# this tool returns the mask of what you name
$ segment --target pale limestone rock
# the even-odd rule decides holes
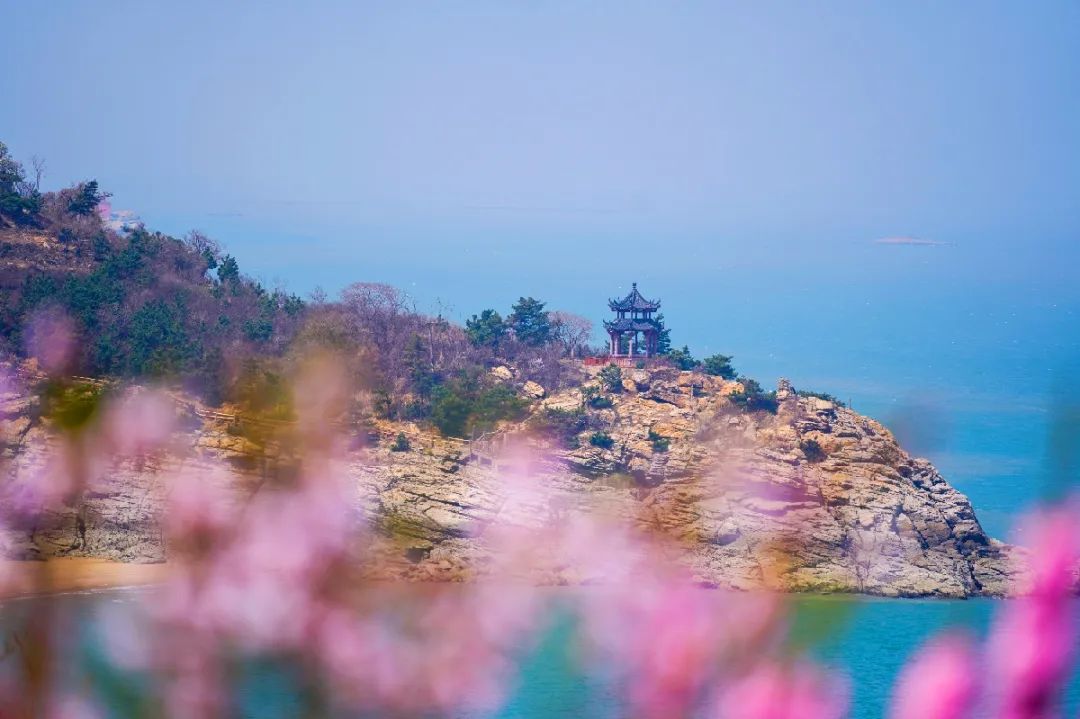
[[[525,382],[522,388],[522,393],[529,398],[538,400],[543,398],[546,394],[545,389],[539,384],[531,380]]]
[[[724,398],[733,382],[659,368],[632,380],[647,390],[616,394],[614,408],[588,413],[615,441],[611,449],[590,446],[584,432],[578,449],[550,451],[525,465],[491,451],[481,454],[406,425],[383,422],[374,427],[383,438],[408,429],[414,451],[391,454],[386,443],[351,458],[348,471],[355,488],[356,509],[382,538],[359,556],[377,576],[424,581],[461,581],[485,574],[493,557],[482,530],[496,520],[534,528],[596,510],[664,534],[684,550],[680,560],[691,574],[708,583],[745,589],[768,587],[789,591],[856,592],[889,596],[965,596],[1003,593],[1015,576],[1014,549],[986,536],[968,500],[949,485],[928,462],[908,456],[883,426],[848,409],[816,398],[787,397],[792,409],[774,415],[741,411]],[[185,421],[188,452],[143,463],[122,462],[98,479],[80,507],[64,508],[45,517],[36,526],[15,527],[0,543],[15,555],[66,554],[154,562],[165,557],[158,521],[164,506],[164,477],[183,462],[198,467],[224,462],[235,469],[233,489],[239,499],[259,483],[258,447],[227,432],[225,423],[191,417]],[[35,398],[19,394],[0,397],[0,431],[4,432],[6,464],[0,482],[0,502],[33,480],[55,445],[48,428],[33,419]],[[524,577],[539,583],[581,582],[597,578],[555,562],[521,570]],[[502,475],[523,471],[534,477],[543,494],[507,502]],[[581,407],[581,393],[573,388],[546,398],[541,406]],[[827,457],[809,464],[798,447],[806,439],[818,441]],[[670,440],[669,452],[657,453],[648,439],[649,428]]]
[[[548,397],[543,401],[541,406],[546,409],[551,409],[569,411],[577,409],[581,407],[583,403],[583,399],[580,392],[565,392],[552,397]]]
[[[504,382],[511,381],[514,377],[513,371],[508,366],[498,366],[491,369],[490,372],[491,376],[498,381],[502,381]]]

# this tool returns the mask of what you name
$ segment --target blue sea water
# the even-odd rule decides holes
[[[804,650],[831,669],[846,676],[851,694],[851,719],[875,719],[886,715],[893,686],[900,669],[926,640],[944,631],[960,632],[976,640],[984,639],[994,615],[1005,603],[1001,600],[911,600],[808,596],[795,598],[790,606],[793,615],[792,648]],[[523,662],[519,688],[507,705],[496,715],[501,719],[541,719],[545,717],[625,717],[616,699],[617,694],[598,677],[580,672],[574,658],[572,633],[566,625],[556,628]],[[1063,693],[1063,704],[1071,716],[1080,704],[1080,673],[1075,672]],[[972,719],[990,717],[990,707],[982,706],[974,709]],[[1073,612],[1080,618],[1080,601]]]

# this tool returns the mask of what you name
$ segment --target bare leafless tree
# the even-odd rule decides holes
[[[386,284],[361,282],[350,285],[341,293],[341,303],[347,312],[360,343],[372,349],[380,365],[379,369],[386,380],[393,382],[404,376],[403,364],[406,356],[405,348],[415,335],[426,336],[421,316],[411,310],[409,297],[402,290]]]
[[[33,176],[33,188],[35,192],[40,192],[41,182],[46,172],[46,164],[45,159],[37,155],[32,155],[29,161],[31,168],[31,172]]]
[[[554,338],[564,349],[567,356],[571,358],[576,358],[581,348],[587,345],[593,331],[593,323],[585,317],[564,311],[553,311],[548,315],[551,322]]]
[[[219,243],[198,230],[192,230],[184,238],[188,245],[194,249],[198,255],[206,259],[209,265],[211,260],[216,263],[221,259],[221,249]]]

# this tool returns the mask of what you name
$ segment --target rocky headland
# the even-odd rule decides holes
[[[483,571],[488,554],[483,528],[497,521],[517,521],[505,514],[499,479],[508,472],[525,473],[545,488],[544,506],[534,508],[528,521],[539,522],[597,509],[670,539],[679,560],[701,583],[744,589],[766,587],[795,592],[851,592],[877,595],[962,597],[1006,594],[1013,575],[1013,549],[985,534],[968,499],[949,484],[928,461],[908,456],[884,426],[831,400],[799,395],[782,379],[776,395],[777,412],[748,411],[728,399],[741,385],[702,373],[660,368],[625,371],[622,385],[604,393],[593,367],[578,386],[548,396],[536,383],[517,383],[511,367],[492,371],[531,401],[530,417],[471,443],[452,440],[401,422],[369,421],[346,430],[355,435],[348,465],[358,514],[366,515],[378,540],[367,548],[382,576],[419,581],[463,581]],[[177,451],[113,463],[77,501],[8,531],[3,548],[8,557],[85,556],[132,562],[162,562],[168,555],[159,527],[165,504],[166,474],[181,468],[228,466],[237,497],[259,490],[267,451],[235,428],[242,418],[205,410],[193,400],[176,398],[181,430]],[[55,462],[57,436],[34,391],[11,391],[0,400],[4,453],[3,494],[7,502],[24,495]],[[554,567],[532,577],[541,583],[572,583],[588,579]],[[394,445],[406,436],[408,450]]]

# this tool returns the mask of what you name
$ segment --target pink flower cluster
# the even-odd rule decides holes
[[[582,589],[579,593],[588,652],[594,664],[616,671],[632,716],[653,719],[699,716],[701,706],[712,705],[710,716],[755,719],[839,719],[847,707],[847,686],[802,659],[791,662],[783,660],[785,631],[783,604],[779,596],[768,593],[742,593],[703,589],[677,570],[640,537],[635,552],[619,555],[628,571],[614,574],[611,581]],[[623,547],[634,547],[633,541],[621,534],[618,540]]]
[[[1077,506],[1074,500],[1053,510],[1036,513],[1028,521],[1024,535],[1031,553],[1029,586],[1024,597],[1008,604],[998,615],[989,644],[993,677],[1002,694],[1000,716],[1004,719],[1042,719],[1057,715],[1056,700],[1075,658],[1077,636],[1072,599],[1074,592],[1077,561],[1080,556],[1080,530],[1076,524]]]
[[[226,706],[227,688],[222,682],[230,652],[279,654],[305,651],[317,630],[317,622],[329,610],[322,594],[331,566],[341,561],[346,545],[344,502],[334,476],[303,481],[294,488],[260,492],[242,507],[231,491],[227,470],[184,470],[173,479],[165,526],[171,545],[172,574],[160,593],[154,595],[148,609],[157,629],[150,645],[135,651],[122,644],[113,654],[135,656],[142,665],[168,678],[166,704],[172,716],[215,716]]]
[[[805,661],[797,660],[789,662],[763,662],[746,675],[733,682],[720,696],[716,709],[716,719],[738,718],[743,719],[839,719],[846,715],[848,704],[846,683]]]
[[[15,516],[30,517],[76,498],[82,491],[96,489],[110,474],[120,459],[144,459],[163,449],[171,441],[175,420],[174,405],[165,394],[157,390],[133,389],[109,403],[76,432],[60,436],[50,455],[33,477],[23,477],[19,483],[8,490],[6,499],[8,513]]]
[[[497,708],[513,678],[512,649],[535,628],[537,613],[535,592],[530,588],[483,581],[475,586],[437,589],[418,601],[415,596],[392,603],[382,603],[358,620],[354,608],[338,608],[320,621],[316,647],[321,664],[335,690],[356,706],[420,715],[429,713],[452,714],[463,709],[481,710]]]
[[[935,639],[924,647],[902,671],[897,683],[891,714],[892,719],[961,719],[969,714],[978,697],[979,658],[976,649],[968,639],[959,635],[947,635]]]
[[[556,566],[565,575],[586,583],[573,593],[579,610],[582,651],[590,666],[601,667],[621,687],[630,716],[646,719],[661,719],[698,716],[710,705],[717,716],[756,719],[837,719],[845,713],[847,692],[845,682],[832,679],[803,659],[789,663],[783,659],[785,627],[782,599],[773,593],[740,593],[702,588],[681,570],[668,548],[657,538],[629,528],[624,522],[604,518],[603,512],[593,507],[549,525],[499,527],[499,550],[506,555],[508,564]],[[506,479],[504,509],[519,508],[519,518],[536,516],[529,509],[553,504],[548,492],[527,476],[511,476]]]
[[[362,525],[342,446],[332,423],[343,388],[341,377],[324,368],[302,380],[295,443],[300,449],[298,471],[253,491],[239,491],[233,471],[205,460],[192,460],[169,478],[168,506],[163,516],[172,576],[147,598],[150,632],[140,629],[129,614],[111,613],[105,623],[108,651],[115,665],[154,674],[163,712],[172,717],[215,717],[230,714],[230,670],[253,655],[288,660],[300,669],[306,686],[328,709],[400,716],[446,716],[498,707],[515,681],[515,653],[544,627],[549,606],[544,593],[529,582],[530,569],[581,587],[571,592],[579,621],[581,656],[611,677],[629,716],[639,719],[702,717],[749,719],[841,719],[849,709],[847,680],[790,651],[783,600],[775,594],[703,590],[672,558],[671,547],[594,507],[571,507],[523,468],[504,477],[495,519],[473,529],[486,563],[475,582],[427,587],[371,583],[358,574],[356,558],[368,550],[373,534]],[[1030,584],[1024,597],[1004,604],[985,648],[958,634],[935,638],[916,655],[898,678],[890,713],[891,719],[964,719],[977,706],[992,707],[998,719],[1045,719],[1056,715],[1056,700],[1073,661],[1076,629],[1070,605],[1080,541],[1074,525],[1077,507],[1071,502],[1035,517],[1026,533],[1031,549]],[[174,405],[165,393],[130,391],[110,402],[57,452],[26,508],[41,510],[108,475],[117,457],[145,457],[171,445]],[[94,717],[89,702],[57,695],[45,715]],[[63,351],[46,347],[41,352],[62,367]],[[0,593],[8,579],[0,563]],[[0,676],[0,700],[9,696]]]
[[[1076,658],[1077,631],[1074,604],[1077,566],[1080,559],[1080,534],[1076,522],[1078,506],[1074,499],[1051,509],[1035,513],[1026,523],[1024,536],[1029,550],[1027,585],[1022,596],[1003,605],[997,616],[984,652],[980,653],[971,641],[961,636],[946,636],[932,640],[904,669],[898,683],[891,715],[895,719],[961,719],[969,716],[973,706],[984,706],[999,719],[1046,719],[1059,716],[1060,693]],[[985,671],[987,682],[980,681]]]
[[[348,550],[356,529],[339,464],[322,461],[319,475],[304,474],[296,485],[258,493],[242,507],[228,494],[226,473],[189,472],[175,478],[166,524],[175,555],[173,576],[149,607],[158,628],[152,645],[136,651],[122,642],[115,654],[140,657],[143,666],[169,678],[166,704],[172,716],[214,716],[225,706],[227,687],[220,683],[230,651],[297,657],[338,703],[398,713],[450,712],[465,706],[488,707],[495,705],[511,678],[511,651],[531,628],[538,611],[533,588],[500,582],[447,587],[418,598],[416,588],[375,586],[360,590],[340,580],[348,573]]]

